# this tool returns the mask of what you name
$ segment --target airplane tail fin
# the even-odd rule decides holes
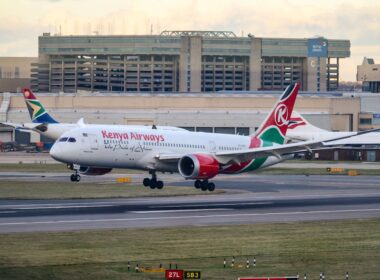
[[[22,89],[25,101],[25,102],[29,112],[30,117],[33,123],[59,123],[51,116],[50,116],[41,103],[36,97],[30,89],[26,88]]]
[[[288,127],[289,122],[300,86],[298,82],[294,84],[290,84],[285,90],[265,120],[255,134],[251,139],[251,148],[261,146],[272,145],[273,143],[282,144],[284,143],[285,137]]]
[[[328,131],[315,126],[311,124],[300,114],[296,111],[293,111],[293,112],[289,121],[288,130],[291,131],[298,131],[302,130],[302,132],[317,132],[321,133],[324,132],[328,132]]]

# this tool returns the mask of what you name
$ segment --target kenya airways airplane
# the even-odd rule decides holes
[[[42,103],[39,101],[31,90],[27,88],[23,89],[23,93],[26,105],[27,106],[32,123],[19,124],[7,123],[3,124],[9,125],[21,130],[32,130],[40,134],[50,138],[54,140],[58,139],[63,133],[75,128],[86,126],[96,126],[96,124],[85,124],[82,118],[76,123],[61,123],[55,120],[46,110]],[[183,131],[184,129],[168,126],[154,126],[155,129],[166,130],[179,130]],[[131,125],[127,127],[134,128],[139,128],[143,127],[148,128],[152,128],[152,127],[137,125]]]
[[[58,161],[82,167],[87,166],[100,175],[110,172],[114,168],[126,168],[148,170],[152,177],[143,179],[144,186],[161,189],[165,184],[157,178],[156,172],[178,172],[186,179],[192,179],[196,188],[212,191],[215,189],[215,184],[208,181],[219,174],[233,174],[256,170],[293,158],[295,153],[323,146],[322,141],[306,141],[288,144],[284,144],[289,121],[299,89],[299,84],[291,84],[284,92],[255,135],[245,136],[183,131],[155,130],[140,128],[131,128],[123,126],[87,126],[74,129],[63,134],[61,138],[57,140],[50,151],[51,156]],[[71,181],[79,181],[80,177],[76,171],[71,177]]]

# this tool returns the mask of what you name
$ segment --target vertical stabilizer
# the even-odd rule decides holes
[[[54,118],[50,116],[43,106],[30,89],[25,88],[23,91],[24,98],[29,112],[30,117],[33,123],[58,123]]]
[[[274,143],[283,144],[288,127],[289,121],[291,117],[294,106],[299,89],[299,83],[290,84],[285,90],[263,123],[254,136],[252,136],[250,148],[254,148],[255,147],[272,145]]]

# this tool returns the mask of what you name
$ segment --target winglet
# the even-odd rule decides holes
[[[250,148],[262,146],[262,142],[264,142],[264,146],[266,145],[271,145],[272,143],[283,144],[288,127],[289,121],[291,117],[294,106],[298,92],[300,87],[299,83],[290,84],[285,90],[265,120],[252,138]]]

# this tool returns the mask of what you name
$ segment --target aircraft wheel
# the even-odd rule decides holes
[[[194,183],[195,188],[200,189],[202,184],[203,183],[199,180],[196,180]]]
[[[213,183],[209,183],[208,186],[208,190],[211,192],[215,190],[215,184]]]
[[[164,185],[163,181],[157,181],[156,185],[157,189],[161,189],[165,186]]]
[[[77,181],[76,180],[76,178],[75,174],[73,174],[70,176],[70,180],[73,182]]]
[[[78,174],[76,174],[75,177],[75,181],[78,182],[81,180],[81,176]]]
[[[205,181],[203,183],[202,181],[201,188],[202,191],[207,191],[208,187],[208,183],[209,182]]]
[[[155,189],[157,186],[157,181],[153,180],[151,180],[150,183],[150,187],[151,189]]]
[[[144,178],[143,183],[144,186],[146,187],[150,186],[151,182],[152,181],[148,178]]]

